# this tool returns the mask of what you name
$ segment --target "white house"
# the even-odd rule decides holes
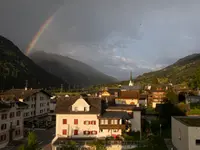
[[[118,106],[108,107],[107,109],[103,108],[102,99],[95,97],[62,97],[57,101],[56,110],[56,133],[55,137],[52,141],[53,149],[59,149],[60,144],[62,144],[68,140],[75,140],[80,142],[80,140],[86,141],[89,140],[93,140],[97,138],[103,138],[111,136],[116,137],[122,135],[122,131],[124,131],[131,127],[135,131],[141,131],[141,110],[135,111],[132,110],[134,106],[123,106],[126,108],[122,108],[122,106]]]
[[[23,110],[27,108],[27,106],[25,103],[13,101],[4,101],[0,100],[0,138],[0,149],[4,147],[10,142],[14,140],[18,140],[23,138],[24,130],[23,114]]]
[[[174,146],[175,146],[177,150],[199,150],[200,148],[200,117],[193,117],[183,116],[185,117],[179,116],[181,117],[172,117],[171,121],[172,125],[171,129],[172,137],[172,142]]]

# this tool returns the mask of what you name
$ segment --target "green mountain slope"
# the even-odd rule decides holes
[[[46,88],[50,86],[56,87],[60,86],[60,84],[64,82],[59,78],[49,73],[41,68],[37,65],[20,51],[19,48],[10,41],[4,37],[0,36],[0,90],[12,88],[12,87],[17,88],[24,88],[25,84],[25,80],[28,80],[28,83],[29,87],[34,88]]]
[[[153,83],[159,82],[160,83],[167,83],[172,82],[170,83],[176,84],[189,83],[189,82],[194,76],[196,72],[197,68],[199,68],[200,66],[200,54],[193,54],[191,55],[190,55],[178,60],[178,61],[171,65],[165,68],[154,72],[144,73],[143,75],[139,76],[136,78],[136,82]]]
[[[65,81],[70,84],[78,84],[82,86],[86,86],[95,84],[99,84],[115,82],[118,81],[114,78],[104,74],[88,65],[79,61],[73,59],[66,56],[56,55],[58,54],[52,54],[40,51],[35,51],[37,52],[31,53],[29,57],[37,64],[47,71],[55,75],[60,78],[61,78]]]

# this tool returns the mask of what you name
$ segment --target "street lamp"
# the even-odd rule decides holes
[[[162,124],[160,124],[160,135],[161,137],[162,129]]]

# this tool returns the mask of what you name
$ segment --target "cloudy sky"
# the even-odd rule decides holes
[[[0,0],[0,34],[10,39],[24,51],[26,50],[32,39],[44,22],[52,15],[53,19],[41,36],[32,51],[40,50],[69,56],[87,63],[92,66],[105,73],[121,79],[125,79],[129,77],[129,72],[132,70],[135,76],[146,71],[155,70],[172,63],[180,58],[190,54],[200,52],[200,16],[200,1],[198,0]]]

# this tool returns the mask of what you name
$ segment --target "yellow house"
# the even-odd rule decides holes
[[[117,104],[121,104],[134,105],[138,105],[139,103],[139,94],[140,96],[139,91],[121,91],[120,97],[115,99],[115,103]]]
[[[102,97],[107,97],[111,95],[109,92],[105,91],[102,93]]]

